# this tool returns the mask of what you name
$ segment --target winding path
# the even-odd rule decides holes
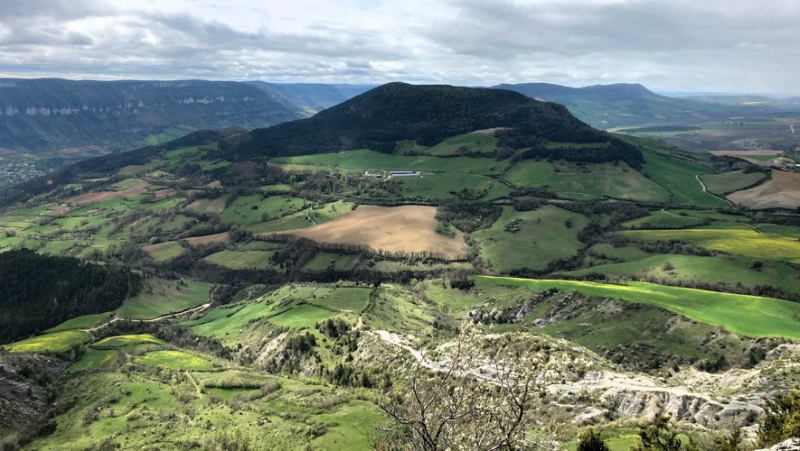
[[[209,296],[209,302],[202,304],[198,306],[181,311],[172,313],[149,319],[138,319],[126,318],[114,316],[102,324],[91,328],[83,329],[76,329],[91,334],[95,331],[102,329],[116,322],[123,321],[146,323],[158,322],[190,313],[194,313],[206,310],[212,306],[214,301],[214,294],[220,286],[215,286]]]
[[[700,183],[704,193],[705,193],[713,197],[723,201],[727,203],[732,206],[734,206],[733,202],[732,202],[727,199],[718,196],[708,191],[706,186],[703,181],[699,178],[699,174],[698,173],[695,177],[698,182]]]
[[[76,329],[93,335],[92,332],[102,329],[116,322],[123,321],[146,323],[151,323],[158,322],[176,317],[185,314],[199,312],[209,308],[212,306],[213,301],[189,309],[174,313],[172,313],[149,319],[137,319],[118,317],[113,317],[101,325],[86,329]]]

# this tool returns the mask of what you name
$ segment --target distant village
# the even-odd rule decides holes
[[[47,174],[44,171],[37,169],[34,163],[20,162],[14,162],[4,161],[4,157],[0,157],[0,186],[5,185],[9,185],[23,182],[36,177]]]

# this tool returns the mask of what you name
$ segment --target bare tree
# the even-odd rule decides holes
[[[395,384],[395,389],[380,406],[393,422],[382,431],[375,443],[375,449],[396,450],[406,449],[423,450],[458,449],[501,450],[554,448],[553,442],[547,437],[534,436],[528,433],[532,423],[531,411],[541,406],[542,381],[550,360],[548,352],[533,354],[516,346],[503,346],[510,343],[495,343],[487,347],[474,326],[465,326],[456,341],[445,349],[441,359],[435,362],[422,360],[409,376],[408,384]]]

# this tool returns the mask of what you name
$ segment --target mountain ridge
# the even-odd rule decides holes
[[[38,152],[80,146],[103,146],[113,150],[121,150],[133,143],[173,127],[182,127],[186,131],[208,128],[222,128],[233,125],[256,126],[269,125],[297,118],[296,114],[254,87],[244,83],[197,80],[155,81],[128,80],[122,81],[107,81],[51,79],[1,79],[0,84],[0,140],[5,148]]]

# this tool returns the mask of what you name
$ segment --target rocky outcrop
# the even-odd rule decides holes
[[[42,416],[50,407],[51,399],[48,398],[48,386],[69,363],[54,357],[31,354],[14,354],[0,353],[0,429],[15,430],[19,431],[35,425]]]
[[[701,392],[696,392],[685,386],[665,386],[646,376],[627,375],[611,371],[588,372],[584,378],[573,382],[550,385],[546,390],[562,403],[566,403],[584,393],[594,394],[599,397],[606,409],[605,418],[637,418],[650,419],[659,414],[668,414],[675,420],[707,425],[713,424],[727,417],[739,415],[746,418],[755,418],[763,412],[761,406],[761,397],[757,396],[728,401],[719,400]]]
[[[792,438],[794,439],[789,439],[785,441],[768,448],[761,449],[757,451],[796,451],[800,450],[800,438]]]

